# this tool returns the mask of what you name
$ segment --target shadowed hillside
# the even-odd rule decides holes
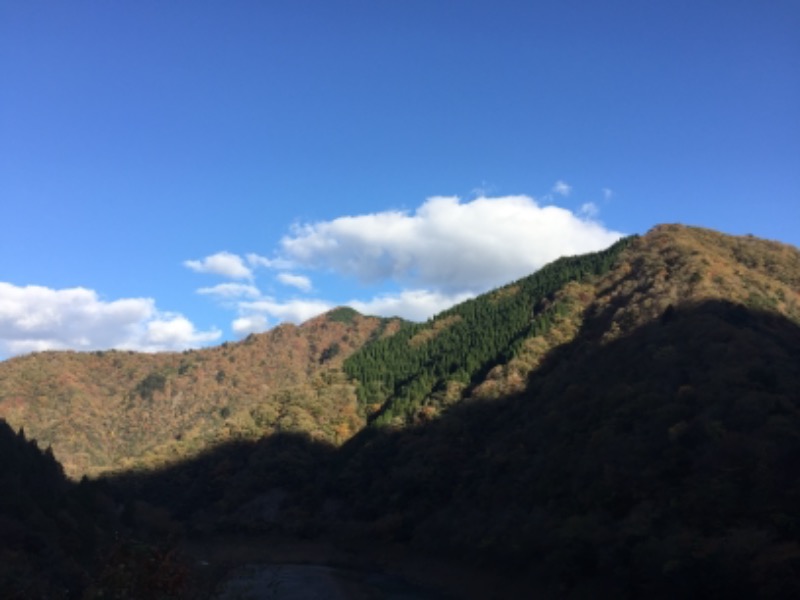
[[[795,508],[800,486],[793,466],[800,457],[800,329],[782,318],[727,303],[705,303],[693,308],[672,311],[661,321],[641,327],[605,345],[589,346],[581,336],[549,357],[522,394],[507,400],[469,405],[425,429],[351,441],[353,455],[343,467],[349,476],[345,506],[385,527],[387,513],[395,516],[391,534],[479,559],[534,569],[555,583],[582,582],[586,590],[605,589],[616,594],[671,597],[685,593],[753,597],[758,590],[779,597],[800,574],[800,535]]]
[[[779,316],[725,302],[709,302],[665,313],[662,318],[604,343],[592,344],[596,324],[590,321],[575,340],[558,348],[531,378],[524,392],[506,399],[471,402],[451,409],[437,420],[404,429],[369,428],[338,449],[298,436],[279,436],[252,443],[224,446],[198,460],[161,473],[118,479],[112,483],[122,496],[161,502],[196,535],[276,532],[307,537],[330,537],[348,543],[406,543],[420,551],[451,557],[505,572],[510,580],[532,577],[556,596],[581,597],[595,592],[616,597],[787,597],[800,592],[800,527],[796,509],[800,488],[795,466],[800,458],[800,327]]]
[[[567,285],[546,299],[550,306],[567,297],[572,305],[550,329],[564,333],[547,341],[553,349],[539,353],[517,391],[488,394],[487,385],[501,383],[524,357],[520,350],[436,419],[416,419],[416,427],[366,429],[339,450],[296,464],[309,465],[296,494],[277,468],[261,471],[259,497],[271,506],[271,521],[253,519],[252,506],[240,513],[236,495],[248,470],[231,467],[233,484],[216,483],[226,499],[215,505],[235,507],[212,518],[237,527],[286,527],[295,532],[332,534],[411,543],[417,547],[520,572],[533,572],[557,590],[567,586],[576,596],[600,589],[623,596],[671,596],[683,594],[784,597],[800,574],[800,551],[794,506],[800,492],[792,466],[800,456],[800,338],[797,315],[798,251],[788,246],[678,226],[663,226],[632,242],[609,273],[598,279]],[[540,341],[534,335],[518,347],[523,350]]]
[[[84,480],[77,484],[67,479],[49,448],[43,451],[21,431],[16,433],[0,418],[0,564],[0,597],[9,600],[91,600],[147,598],[180,598],[191,589],[187,566],[174,551],[164,529],[158,530],[157,522],[168,522],[167,511],[136,501],[130,501],[128,512],[135,511],[138,521],[120,514],[122,506],[114,497],[114,493],[106,484]]]

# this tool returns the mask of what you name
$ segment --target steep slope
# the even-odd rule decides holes
[[[192,597],[188,567],[165,538],[164,524],[171,524],[164,511],[129,498],[124,505],[112,499],[108,486],[85,479],[78,483],[68,480],[49,448],[42,451],[35,440],[28,440],[23,430],[16,433],[0,418],[0,580],[0,597],[11,600],[45,599],[50,600],[101,600],[111,598],[159,598],[163,600]]]
[[[797,517],[800,483],[795,467],[800,457],[800,253],[796,248],[746,237],[738,238],[696,228],[661,226],[629,245],[609,274],[580,289],[585,304],[580,325],[572,340],[551,350],[530,375],[523,392],[481,403],[479,393],[423,427],[360,435],[344,448],[336,488],[348,517],[378,535],[502,565],[529,569],[564,594],[627,597],[795,597],[800,591],[800,522]]]
[[[339,369],[344,358],[369,340],[395,331],[400,322],[360,316],[350,309],[341,308],[299,326],[283,325],[269,332],[215,348],[166,354],[146,354],[116,351],[87,353],[47,352],[16,358],[0,363],[0,415],[15,427],[22,427],[43,445],[50,445],[70,477],[136,467],[152,467],[186,457],[228,439],[253,439],[277,431],[305,431],[317,438],[340,444],[363,426],[353,387]]]
[[[554,331],[563,329],[563,322],[581,313],[580,282],[588,283],[609,270],[622,252],[635,238],[631,237],[620,240],[605,251],[557,260],[532,275],[442,312],[425,323],[408,326],[395,335],[364,347],[345,361],[344,370],[359,382],[359,397],[376,424],[399,425],[435,416],[448,406],[458,402],[494,368],[523,353],[531,339],[546,342],[540,350],[541,355],[561,337]],[[566,284],[574,284],[565,292]]]
[[[507,571],[510,578],[526,574],[555,597],[685,597],[788,598],[800,595],[800,521],[797,516],[800,487],[796,469],[800,456],[800,328],[797,317],[800,252],[790,246],[679,226],[661,226],[629,244],[606,274],[569,283],[538,302],[548,307],[570,298],[571,309],[542,336],[530,336],[502,363],[435,418],[413,420],[402,427],[367,427],[339,449],[299,437],[273,436],[252,447],[227,446],[194,462],[149,478],[119,481],[126,493],[135,488],[152,500],[169,497],[172,509],[194,527],[332,535],[340,539],[407,543],[421,551],[435,552]],[[522,384],[505,382],[508,373],[522,374],[530,370]],[[537,343],[550,347],[529,361]],[[507,383],[514,393],[498,393]]]
[[[411,325],[394,336],[363,348],[345,361],[345,371],[359,382],[359,398],[374,423],[400,425],[433,417],[443,409],[466,398],[490,399],[521,391],[528,376],[551,349],[572,339],[586,316],[603,310],[604,340],[608,340],[660,316],[667,307],[707,299],[725,299],[751,308],[774,311],[800,323],[800,305],[796,291],[800,285],[800,261],[796,248],[747,236],[738,238],[703,229],[672,225],[655,227],[644,239],[625,238],[603,252],[560,259],[530,276],[445,311],[423,324]]]
[[[97,557],[98,548],[107,544],[117,526],[113,503],[109,498],[85,485],[77,486],[67,480],[62,469],[49,450],[41,451],[35,441],[29,441],[23,431],[15,432],[0,418],[0,556],[0,595],[4,598],[62,598],[79,597],[79,592],[89,585],[91,567]]]
[[[611,339],[639,325],[658,319],[669,306],[676,308],[705,300],[722,300],[739,304],[749,309],[762,310],[778,314],[800,324],[800,253],[796,247],[747,236],[730,236],[705,229],[675,225],[662,225],[655,228],[640,240],[631,245],[630,251],[623,256],[619,266],[597,288],[597,300],[589,316],[601,316],[597,326],[605,328],[605,339]]]
[[[792,597],[800,591],[800,522],[797,517],[800,483],[795,468],[800,455],[800,327],[782,317],[731,303],[710,301],[672,310],[667,318],[634,328],[608,342],[582,334],[547,357],[522,393],[508,399],[463,404],[422,427],[356,437],[343,451],[335,488],[346,518],[384,539],[408,540],[422,547],[536,572],[540,578],[580,595],[593,592],[615,597]]]
[[[720,300],[737,303],[745,307],[777,313],[796,323],[800,323],[800,252],[792,246],[747,236],[735,237],[706,229],[676,225],[662,225],[654,228],[643,238],[633,240],[627,250],[620,255],[616,267],[605,277],[578,285],[570,283],[554,295],[553,300],[570,306],[568,313],[559,316],[551,331],[542,336],[532,336],[526,339],[508,362],[498,366],[472,392],[472,398],[486,399],[520,391],[526,379],[550,349],[572,339],[589,321],[603,343],[659,318],[667,311],[707,300]]]

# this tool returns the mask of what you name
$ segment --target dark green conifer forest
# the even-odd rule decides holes
[[[467,386],[480,382],[492,367],[511,360],[523,339],[544,334],[550,329],[553,316],[567,310],[561,303],[549,303],[548,299],[567,283],[606,273],[613,265],[618,256],[636,238],[628,236],[604,251],[575,257],[561,258],[531,275],[488,294],[469,300],[441,313],[426,323],[408,325],[392,336],[366,346],[349,357],[344,364],[344,371],[359,382],[358,397],[363,406],[372,407],[372,422],[377,425],[410,421],[424,404],[441,410],[443,401],[435,395],[444,392],[449,381]]]

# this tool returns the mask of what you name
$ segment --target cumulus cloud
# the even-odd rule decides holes
[[[222,251],[201,260],[188,260],[183,263],[188,268],[197,272],[214,274],[219,275],[233,279],[252,279],[252,270],[246,266],[243,260],[240,256],[224,251]]]
[[[451,294],[421,289],[415,289],[392,293],[381,294],[367,300],[355,299],[344,303],[366,315],[393,317],[399,317],[414,321],[423,321],[452,306],[475,295],[467,292]],[[238,307],[241,315],[233,321],[231,326],[234,333],[240,336],[266,331],[272,326],[281,322],[290,322],[299,324],[335,308],[335,304],[322,300],[307,300],[297,299],[282,301],[271,298],[250,302],[239,302]]]
[[[414,321],[423,321],[456,304],[471,298],[475,294],[467,293],[446,294],[422,289],[406,290],[396,294],[384,294],[367,301],[353,300],[347,304],[363,314],[389,317],[397,316]]]
[[[309,292],[312,288],[312,283],[308,277],[284,272],[277,275],[278,280],[285,285],[294,287],[304,292]]]
[[[235,334],[243,337],[252,333],[259,333],[268,330],[270,326],[268,319],[263,315],[258,314],[241,317],[236,319],[232,322],[232,329]]]
[[[605,248],[621,237],[621,233],[606,229],[601,224],[556,206],[540,206],[533,198],[526,196],[507,196],[495,198],[482,197],[463,203],[456,197],[432,197],[411,214],[396,210],[342,218],[298,226],[282,240],[283,251],[290,260],[308,267],[328,269],[336,273],[353,276],[366,283],[377,283],[393,279],[409,289],[433,290],[448,296],[460,293],[479,293],[531,273],[560,256],[585,253]]]
[[[552,189],[552,193],[556,194],[567,197],[571,193],[572,187],[567,183],[562,180],[558,180],[554,185]]]
[[[156,352],[166,350],[180,350],[214,341],[220,338],[221,332],[216,329],[204,332],[197,331],[193,323],[180,314],[170,313],[162,313],[144,323],[140,323],[138,327],[144,329],[144,335],[122,343],[119,347],[124,348],[150,352]]]
[[[208,295],[223,299],[229,299],[245,297],[254,298],[258,298],[260,294],[259,290],[255,286],[247,284],[231,283],[225,283],[214,286],[197,289],[197,293],[204,295]]]
[[[265,319],[270,318],[280,321],[284,321],[296,323],[301,323],[333,308],[333,304],[322,300],[310,299],[295,299],[282,302],[271,298],[266,298],[251,302],[242,302],[238,305],[241,314],[238,327],[242,328],[246,322],[240,319],[252,319],[248,322],[264,322],[262,321],[252,321],[253,317],[260,316]],[[234,330],[237,328],[234,321]]]
[[[50,349],[69,349],[86,350],[115,348],[147,351],[180,350],[218,339],[222,333],[216,330],[198,331],[192,323],[180,314],[158,311],[152,298],[131,298],[108,301],[101,300],[95,291],[80,287],[57,290],[41,286],[18,286],[0,281],[0,355],[7,356]]]
[[[345,304],[366,315],[397,317],[415,321],[423,321],[453,305],[473,297],[472,293],[447,294],[423,289],[417,289],[391,293],[381,294],[368,300],[351,300]],[[241,302],[238,306],[242,315],[232,322],[232,330],[239,336],[266,331],[274,324],[282,322],[302,323],[334,308],[334,304],[321,300],[289,300],[284,302],[273,299],[263,299],[255,302]]]

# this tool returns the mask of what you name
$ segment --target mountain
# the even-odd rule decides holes
[[[363,317],[350,308],[339,308],[299,326],[283,325],[265,334],[252,335],[238,343],[227,343],[215,348],[174,353],[148,354],[122,351],[72,352],[46,352],[14,358],[0,363],[0,416],[16,427],[24,427],[30,436],[51,447],[68,475],[74,478],[122,469],[151,468],[197,454],[200,450],[230,439],[254,439],[279,431],[304,431],[318,438],[341,444],[363,426],[364,419],[357,409],[354,387],[340,370],[343,359],[370,340],[393,333],[402,321]]]
[[[484,295],[460,304],[434,317],[426,323],[409,326],[390,336],[362,348],[345,361],[344,370],[359,383],[359,399],[376,424],[401,424],[434,417],[447,407],[460,400],[485,378],[490,370],[521,356],[529,341],[537,339],[539,355],[545,353],[559,338],[552,331],[577,314],[581,303],[572,295],[581,284],[607,272],[615,263],[622,252],[635,238],[624,238],[605,251],[575,257],[566,257],[549,264],[534,274]]]
[[[496,598],[549,597],[683,597],[788,598],[800,596],[800,480],[795,469],[800,460],[800,250],[786,244],[677,225],[662,225],[597,254],[559,260],[535,274],[453,308],[423,324],[376,321],[340,353],[328,376],[349,393],[347,406],[364,420],[352,437],[319,435],[323,428],[273,428],[264,437],[222,435],[189,460],[161,462],[159,470],[118,472],[99,481],[136,522],[136,503],[162,508],[191,536],[280,534],[331,540],[346,547],[400,544],[418,554],[445,557],[502,574],[502,580],[526,585],[495,589]],[[206,374],[227,365],[226,377],[246,378],[253,361],[238,354],[234,363],[218,360]],[[369,319],[347,311],[333,314],[334,323],[349,327]],[[70,355],[48,353],[24,358],[32,364]],[[245,343],[207,351],[214,354],[249,349]],[[176,397],[169,381],[152,399]],[[127,389],[137,390],[149,371],[142,368]],[[18,393],[12,406],[34,402]],[[226,421],[215,416],[207,422],[220,428]],[[321,378],[316,366],[306,372]]]
[[[736,238],[697,228],[661,225],[642,238],[624,238],[603,252],[559,259],[530,276],[445,311],[427,323],[414,325],[356,352],[344,362],[345,371],[359,382],[359,398],[376,423],[400,424],[435,416],[445,407],[466,397],[491,398],[521,390],[525,379],[551,349],[573,338],[599,310],[606,314],[597,322],[604,342],[615,338],[661,316],[665,310],[709,299],[722,299],[755,309],[772,310],[800,323],[800,311],[796,290],[800,287],[798,253],[793,247],[750,238]]]
[[[494,367],[458,404],[425,425],[357,436],[343,450],[336,485],[330,488],[346,509],[342,516],[377,534],[500,566],[515,566],[575,596],[642,597],[796,597],[800,590],[800,520],[797,512],[800,484],[796,471],[800,452],[800,252],[794,247],[747,237],[736,238],[697,228],[662,226],[629,243],[607,274],[561,288],[550,300],[569,299],[573,307],[551,326],[560,332],[557,340],[526,339],[508,362]],[[541,357],[535,350],[548,344],[551,348]],[[515,383],[528,370],[523,386]]]

